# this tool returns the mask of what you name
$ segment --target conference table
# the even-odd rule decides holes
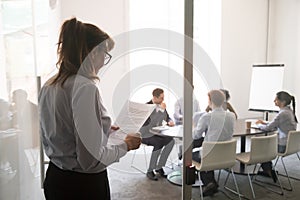
[[[246,151],[247,143],[246,144],[247,137],[249,137],[259,135],[266,135],[270,132],[264,131],[257,128],[253,128],[247,129],[245,125],[245,120],[247,119],[238,119],[235,124],[233,136],[235,138],[240,138],[239,142],[240,149],[237,153]],[[158,134],[164,136],[162,135],[170,136],[176,138],[182,139],[183,137],[183,127],[184,126],[180,125],[179,126],[169,127],[159,127],[155,130]],[[183,170],[179,169],[181,170],[176,170],[167,175],[168,180],[172,183],[178,185],[182,185],[182,180],[181,171]],[[237,161],[237,162],[233,169],[235,173],[242,174],[247,174],[246,170],[245,165]],[[199,186],[199,183],[197,183],[192,186]]]

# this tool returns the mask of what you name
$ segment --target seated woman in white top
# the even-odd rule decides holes
[[[297,126],[297,121],[298,123],[295,113],[295,98],[288,93],[284,91],[281,91],[277,93],[274,101],[275,105],[279,107],[280,109],[279,113],[276,116],[271,122],[267,123],[261,120],[259,120],[255,123],[259,126],[260,129],[269,131],[276,130],[278,131],[278,152],[282,153],[285,152],[288,132],[294,130],[296,130]],[[272,162],[268,162],[266,163],[262,163],[263,172],[259,174],[272,177],[274,182],[278,181],[277,180],[274,170],[272,170]],[[290,106],[291,102],[292,104],[293,109],[292,110]]]

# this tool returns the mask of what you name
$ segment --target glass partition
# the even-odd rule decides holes
[[[0,199],[28,199],[32,200],[44,198],[40,185],[40,165],[39,154],[40,156],[38,125],[38,118],[37,95],[38,97],[37,76],[43,76],[50,68],[50,62],[48,22],[49,6],[47,0],[1,0],[0,21],[0,108],[0,193]]]

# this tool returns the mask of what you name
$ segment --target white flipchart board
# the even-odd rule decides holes
[[[263,65],[253,65],[252,72],[250,92],[249,105],[249,110],[256,111],[263,111],[261,112],[267,111],[272,112],[277,111],[280,109],[274,105],[274,101],[276,93],[282,90],[283,86],[284,68],[284,64],[271,64],[269,65],[265,64]]]

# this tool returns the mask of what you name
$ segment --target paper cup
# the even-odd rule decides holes
[[[245,120],[245,123],[246,129],[250,129],[251,128],[252,120]]]

